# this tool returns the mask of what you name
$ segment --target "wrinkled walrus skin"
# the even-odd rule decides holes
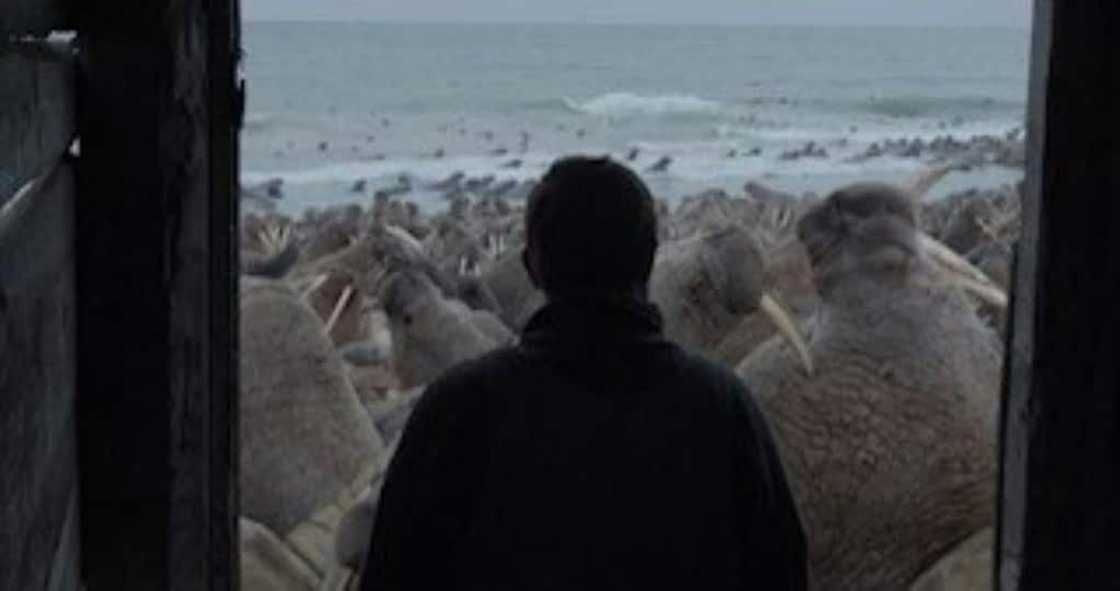
[[[739,364],[738,372],[763,406],[779,444],[808,535],[811,587],[820,590],[894,590],[907,588],[926,569],[968,537],[993,524],[996,478],[996,430],[1002,351],[998,337],[984,325],[963,293],[942,281],[922,254],[914,249],[912,222],[890,210],[905,211],[904,203],[881,204],[879,188],[857,188],[854,202],[832,199],[821,205],[817,217],[802,221],[821,291],[821,304],[809,324],[811,353],[817,370],[812,378],[802,371],[796,356],[778,339],[769,340]]]
[[[384,445],[349,382],[344,365],[325,334],[321,320],[285,284],[243,281],[240,301],[241,313],[240,477],[242,514],[283,536],[322,505],[332,502],[383,452]]]

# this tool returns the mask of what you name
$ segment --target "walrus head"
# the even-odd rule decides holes
[[[842,188],[832,193],[826,200],[809,211],[798,223],[797,234],[807,250],[818,288],[825,295],[839,282],[855,273],[875,275],[883,279],[902,278],[909,272],[910,264],[919,252],[915,229],[915,215],[912,202],[901,190],[892,186],[878,183],[861,183]]]
[[[916,199],[913,193],[904,188],[882,183],[857,183],[838,189],[822,202],[811,209],[798,223],[797,236],[805,246],[813,269],[814,280],[822,296],[827,297],[839,285],[852,278],[868,279],[884,284],[901,283],[927,261],[933,264],[932,269],[938,276],[994,305],[1006,307],[1006,294],[983,273],[943,244],[918,230],[915,211]]]
[[[406,326],[412,324],[420,306],[428,300],[441,298],[440,289],[423,273],[414,269],[402,269],[391,274],[388,278],[379,295],[381,303],[389,319],[399,321]]]

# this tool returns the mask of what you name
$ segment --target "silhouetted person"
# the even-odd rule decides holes
[[[364,572],[363,589],[451,590],[722,589],[788,590],[806,588],[805,539],[784,473],[764,418],[731,372],[687,353],[661,336],[659,311],[645,298],[656,247],[657,226],[652,195],[634,172],[610,160],[573,157],[555,163],[528,199],[524,263],[535,284],[546,292],[548,302],[527,324],[518,345],[454,367],[428,387],[410,419],[386,477]]]

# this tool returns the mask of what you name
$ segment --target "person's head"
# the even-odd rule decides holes
[[[654,200],[649,190],[637,175],[626,167],[606,157],[595,158],[575,156],[556,161],[529,196],[526,211],[527,244],[523,254],[523,261],[535,285],[551,297],[579,294],[645,295],[657,246],[657,223]]]

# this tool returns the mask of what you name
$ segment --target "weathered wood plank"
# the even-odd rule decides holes
[[[46,591],[76,591],[81,589],[82,585],[80,575],[80,534],[79,495],[76,486],[71,494],[68,504],[67,514],[51,565],[50,575]]]
[[[241,17],[239,0],[209,0],[209,80],[210,220],[210,266],[209,297],[212,330],[210,336],[212,405],[210,420],[211,452],[209,478],[211,505],[209,551],[211,559],[210,586],[213,590],[240,589],[239,514],[239,370],[239,251],[239,199],[233,197],[240,194],[240,154],[239,135],[242,125],[244,93],[238,73],[238,64],[241,53]]]
[[[1036,0],[1028,129],[1028,155],[1023,214],[1023,236],[1019,245],[1004,413],[997,579],[1001,591],[1120,588],[1120,571],[1113,565],[1120,552],[1120,479],[1120,363],[1120,260],[1112,234],[1120,225],[1120,62],[1120,46],[1115,41],[1115,24],[1120,18],[1120,4],[1110,0],[1075,2]]]
[[[74,67],[66,63],[34,60],[10,54],[0,56],[0,112],[0,205],[6,202],[18,188],[28,181],[45,173],[67,149],[75,133],[75,84]]]
[[[20,207],[0,208],[5,221],[0,237],[0,475],[0,582],[0,589],[47,590],[56,556],[62,556],[59,565],[76,568],[79,550],[76,538],[63,535],[78,481],[75,412],[76,355],[73,220],[74,184],[69,165],[64,165],[37,191],[21,199]],[[58,589],[77,589],[61,584]]]
[[[83,190],[98,198],[79,202],[79,317],[81,401],[82,483],[83,574],[89,589],[232,589],[236,540],[236,439],[230,436],[236,419],[234,290],[229,287],[236,274],[230,243],[237,222],[231,207],[235,168],[216,154],[215,144],[223,144],[227,160],[237,147],[228,119],[212,119],[210,105],[232,73],[211,74],[216,63],[207,28],[232,13],[227,0],[186,0],[171,3],[129,2],[92,8],[83,20],[83,89],[80,122],[83,150],[81,177]],[[225,123],[221,138],[211,135]]]
[[[44,33],[53,30],[72,28],[73,22],[73,2],[69,0],[4,0],[3,8],[0,12],[0,35],[7,32],[28,33]]]

